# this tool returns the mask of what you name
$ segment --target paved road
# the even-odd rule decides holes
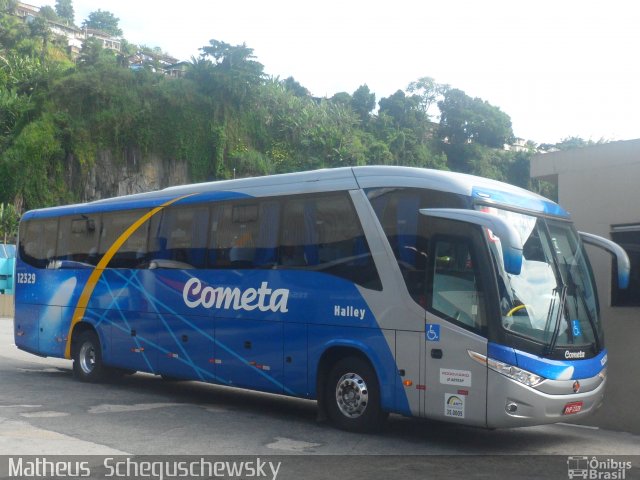
[[[490,431],[436,422],[411,420],[392,415],[383,433],[375,435],[349,434],[315,421],[315,402],[190,382],[168,383],[153,375],[137,374],[112,384],[87,385],[72,379],[71,362],[52,358],[43,359],[17,350],[13,344],[12,321],[0,318],[0,455],[90,454],[101,455],[296,455],[460,455],[554,455],[551,461],[531,460],[538,467],[566,478],[566,460],[569,455],[595,456],[640,455],[640,436],[571,425],[559,425]],[[531,477],[518,466],[526,463],[526,456],[505,464],[505,457],[460,457],[456,459],[434,458],[429,462],[434,471],[456,472],[465,465],[475,473],[474,465],[487,464],[490,470],[495,461],[503,468],[515,468],[519,478],[538,478],[539,470]],[[357,468],[358,472],[381,471],[376,465],[381,457],[367,457],[366,466]],[[420,470],[420,466],[405,458],[395,461],[399,468]],[[306,473],[308,478],[325,478],[326,461],[321,468]],[[640,473],[640,456],[634,460],[634,471]]]

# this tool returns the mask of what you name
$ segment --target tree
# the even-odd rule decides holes
[[[18,228],[19,217],[14,206],[11,204],[0,203],[0,235],[3,239],[3,243],[6,244],[16,236]]]
[[[198,66],[198,73],[200,77],[200,85],[203,92],[211,96],[222,108],[217,112],[225,112],[230,108],[239,109],[246,105],[246,103],[263,83],[263,72],[264,66],[256,60],[252,49],[244,45],[231,45],[227,43],[212,39],[209,46],[201,47],[201,60],[206,62]],[[208,65],[206,61],[212,59]]]
[[[332,96],[330,100],[334,103],[343,106],[350,106],[352,98],[351,95],[346,92],[338,92]]]
[[[42,46],[40,58],[43,64],[45,60],[49,42],[51,40],[52,34],[46,19],[42,16],[37,16],[29,25],[29,27],[33,36],[42,38]]]
[[[505,143],[509,143],[513,137],[512,125],[510,117],[498,108],[479,98],[471,98],[460,89],[451,89],[446,92],[442,100],[437,103],[441,113],[439,130],[441,138],[451,145],[463,145],[469,143],[475,143],[494,148],[502,148]]]
[[[13,12],[18,1],[16,0],[0,0],[0,12]]]
[[[310,91],[303,86],[291,76],[282,81],[286,89],[294,95],[300,97],[305,97],[310,96]]]
[[[255,60],[255,56],[252,48],[247,47],[246,44],[238,45],[231,45],[225,42],[212,39],[209,46],[201,47],[203,57],[212,57],[216,66],[222,71],[229,74],[233,74],[237,80],[246,81],[250,83],[258,83],[262,78],[264,66]]]
[[[119,27],[119,18],[116,18],[112,12],[99,10],[90,13],[87,19],[83,23],[81,27],[99,30],[113,36],[117,37],[122,36],[123,32]]]
[[[56,13],[60,18],[66,20],[70,24],[74,24],[74,9],[72,4],[72,0],[56,0],[55,9]]]
[[[427,118],[419,106],[418,98],[413,96],[409,97],[401,90],[398,90],[389,97],[383,98],[379,101],[380,112],[385,114],[394,119],[397,127],[405,128],[412,128]]]
[[[436,104],[437,100],[443,96],[449,89],[449,85],[436,83],[432,77],[422,77],[415,81],[410,83],[407,88],[407,91],[417,97],[420,108],[428,119],[430,116],[428,112],[432,106]]]
[[[356,89],[351,98],[351,108],[357,113],[360,118],[362,123],[365,124],[368,122],[371,111],[375,108],[376,102],[375,94],[371,92],[368,86],[365,83]]]
[[[18,18],[12,15],[0,14],[0,51],[4,50],[7,52],[17,48],[19,44],[29,37],[29,30],[27,24]]]
[[[95,66],[99,64],[103,65],[116,63],[116,58],[112,51],[104,48],[101,40],[94,37],[89,37],[82,43],[82,47],[78,59],[78,65],[82,67]]]
[[[580,137],[573,136],[571,137],[564,138],[559,142],[554,145],[555,148],[562,151],[596,145],[599,144],[607,143],[605,139],[601,139],[596,142],[590,139],[586,140]]]
[[[49,5],[45,5],[40,8],[39,13],[41,17],[43,17],[47,20],[55,21],[59,20],[59,18],[55,10],[50,6]]]

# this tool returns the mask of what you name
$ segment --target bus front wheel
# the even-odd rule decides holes
[[[102,359],[102,354],[100,342],[95,332],[91,331],[85,331],[79,335],[76,344],[73,355],[73,370],[75,378],[81,381],[93,383],[102,381],[106,379],[107,369],[104,365]]]
[[[380,409],[380,390],[375,372],[368,362],[358,357],[348,357],[337,362],[330,371],[326,391],[326,404],[328,416],[335,425],[344,430],[363,432],[370,432],[379,430],[388,415]]]

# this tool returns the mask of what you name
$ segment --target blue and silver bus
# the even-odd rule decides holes
[[[73,359],[73,372],[80,381],[97,382],[110,376],[137,371],[317,400],[320,413],[342,429],[369,430],[379,427],[390,412],[492,428],[544,424],[587,415],[601,404],[606,382],[607,355],[594,280],[583,243],[600,246],[614,255],[621,286],[628,280],[629,263],[623,249],[608,240],[575,231],[567,212],[549,200],[514,186],[473,176],[417,168],[375,166],[332,169],[190,185],[80,204],[29,211],[21,219],[16,274],[15,344],[18,348],[37,355]]]

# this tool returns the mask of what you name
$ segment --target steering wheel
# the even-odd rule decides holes
[[[523,309],[529,310],[535,317],[535,313],[531,305],[525,304],[521,304],[511,309],[506,315],[508,317],[513,316],[513,314]]]

